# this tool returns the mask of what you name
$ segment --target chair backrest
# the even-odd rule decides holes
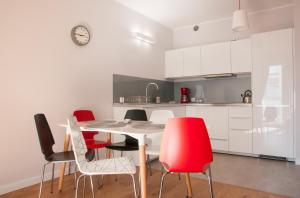
[[[154,112],[153,110],[149,119],[149,121],[151,121],[156,124],[166,124],[168,120],[168,119],[173,118],[175,117],[173,112],[169,110],[154,110]]]
[[[132,110],[128,110],[125,115],[124,119],[129,119],[137,121],[147,121],[147,116],[145,110],[139,109],[130,109]]]
[[[70,132],[72,145],[75,157],[76,162],[80,172],[83,172],[82,166],[83,168],[88,162],[86,158],[86,154],[88,150],[83,136],[79,126],[77,125],[76,118],[74,117],[72,117],[67,120],[67,121]]]
[[[128,110],[125,115],[124,119],[130,119],[136,121],[146,121],[148,120],[147,117],[145,110],[139,109],[130,109],[132,110]],[[125,139],[126,143],[131,144],[138,144],[138,140],[130,136],[126,135],[125,134]]]
[[[93,112],[90,110],[76,110],[75,112],[74,110],[73,116],[75,116],[78,122],[91,121],[95,120],[95,118]],[[85,140],[87,141],[89,139],[94,139],[94,136],[99,133],[95,131],[84,131],[82,132]]]
[[[75,116],[78,122],[87,121],[91,121],[95,120],[95,118],[92,111],[90,110],[77,110],[75,111],[74,111],[73,115]]]
[[[160,162],[171,172],[201,172],[205,171],[206,167],[213,161],[212,149],[208,133],[204,122],[202,118],[190,118],[186,117],[184,118],[175,118],[169,119],[164,131],[162,139],[160,154]]]
[[[46,160],[50,155],[54,153],[52,147],[55,143],[52,133],[46,118],[44,114],[37,114],[35,115],[34,116],[35,122],[38,135],[41,148],[42,152],[43,153]]]

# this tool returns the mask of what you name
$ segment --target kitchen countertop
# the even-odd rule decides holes
[[[252,106],[252,103],[184,103],[186,104],[178,103],[158,103],[160,104],[152,103],[126,103],[122,104],[118,103],[113,103],[113,107],[138,107],[142,108],[164,107],[170,107],[187,106]]]

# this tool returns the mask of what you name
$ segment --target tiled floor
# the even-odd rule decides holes
[[[300,166],[296,166],[294,163],[270,160],[239,156],[234,155],[220,154],[214,153],[214,161],[212,166],[212,170],[213,180],[224,183],[259,190],[272,193],[284,195],[297,198],[300,198]],[[156,168],[160,167],[158,162],[154,162],[154,167]]]

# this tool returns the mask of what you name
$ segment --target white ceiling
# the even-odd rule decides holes
[[[231,17],[233,12],[237,7],[237,0],[115,0],[118,2],[164,25],[170,28],[176,28],[190,25],[197,24],[208,21]],[[246,8],[248,12],[252,12],[274,8],[288,5],[293,3],[293,0],[241,0],[242,8]]]

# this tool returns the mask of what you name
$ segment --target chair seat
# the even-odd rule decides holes
[[[103,141],[99,141],[92,139],[86,139],[85,141],[88,149],[97,149],[106,147],[108,144],[109,146],[108,142]]]
[[[131,161],[126,157],[118,157],[120,158],[105,159],[94,161],[88,162],[84,162],[81,167],[81,171],[85,174],[90,175],[100,175],[98,174],[105,175],[124,174],[135,174],[136,172],[136,168],[132,161]]]
[[[146,149],[146,154],[148,155],[152,155],[159,156],[160,154],[160,146],[156,145],[149,145],[151,146],[147,146]]]
[[[133,144],[127,143],[124,141],[125,142],[120,142],[111,144],[107,146],[106,147],[106,148],[114,150],[123,151],[134,151],[139,150],[139,147],[137,143]]]
[[[50,156],[46,158],[47,161],[52,162],[57,162],[70,161],[74,161],[75,159],[74,152],[72,151],[67,151],[65,152],[60,152],[51,154]]]

